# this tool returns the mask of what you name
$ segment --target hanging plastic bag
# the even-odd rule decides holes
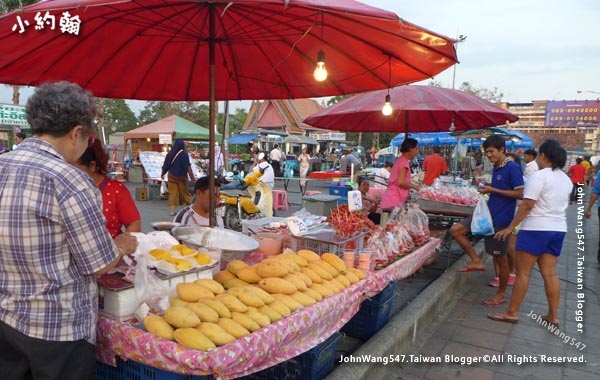
[[[168,307],[169,287],[160,279],[156,275],[148,266],[147,252],[151,249],[157,247],[150,236],[140,233],[131,233],[138,239],[138,246],[134,255],[136,263],[135,270],[134,290],[139,304],[143,305],[145,304],[150,311],[157,312],[164,311]]]
[[[485,236],[494,234],[493,221],[486,201],[484,197],[480,194],[478,202],[473,213],[471,224],[471,234],[478,236]]]
[[[414,203],[409,205],[404,218],[404,224],[406,228],[413,240],[416,246],[422,246],[429,240],[430,236],[429,222],[427,214],[420,209],[418,204]]]

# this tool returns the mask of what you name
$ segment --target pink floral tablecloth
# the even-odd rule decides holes
[[[416,271],[435,253],[435,249],[440,243],[439,239],[431,239],[427,244],[393,264],[382,270],[370,273],[367,278],[311,306],[299,310],[280,321],[272,324],[232,343],[206,352],[189,349],[172,341],[159,338],[142,330],[140,326],[100,317],[98,324],[97,355],[99,361],[116,366],[117,354],[126,360],[131,360],[174,373],[202,375],[211,374],[218,378],[235,378],[259,371],[292,358],[314,347],[336,332],[356,314],[364,300],[379,293],[389,282],[407,277]]]

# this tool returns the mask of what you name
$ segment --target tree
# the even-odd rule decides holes
[[[134,113],[123,99],[104,99],[104,105],[103,110],[105,127],[109,128],[111,132],[114,127],[115,131],[122,132],[128,131],[138,127],[138,121]]]
[[[471,94],[494,103],[498,103],[502,102],[502,99],[504,95],[496,86],[492,89],[488,89],[483,87],[475,87],[469,82],[462,82],[459,88],[460,90]]]
[[[30,5],[38,2],[40,0],[2,0],[0,3],[0,15],[16,9],[21,8],[24,6]],[[20,102],[20,87],[22,86],[16,85],[12,85],[13,92],[12,99],[13,104],[18,105]]]

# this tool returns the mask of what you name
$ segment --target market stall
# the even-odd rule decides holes
[[[428,243],[382,270],[369,273],[367,278],[315,304],[297,311],[278,322],[274,323],[230,344],[205,352],[189,349],[174,342],[159,338],[144,331],[142,325],[116,321],[105,317],[100,317],[98,328],[97,356],[100,361],[114,365],[117,356],[176,373],[201,375],[212,374],[217,377],[234,378],[250,374],[292,358],[315,346],[340,329],[358,310],[363,301],[381,292],[389,282],[405,278],[413,274],[428,260],[433,256],[440,241],[432,238]]]
[[[121,322],[104,317],[100,317],[97,350],[97,356],[100,361],[112,365],[116,364],[116,356],[175,373],[200,375],[209,374],[219,377],[234,378],[253,373],[295,357],[322,342],[344,326],[358,311],[362,302],[382,291],[390,282],[410,276],[436,254],[436,248],[441,242],[433,237],[425,244],[382,270],[371,272],[362,280],[310,306],[305,307],[280,320],[231,343],[205,352],[190,349],[174,342],[159,338],[144,331],[140,324]]]

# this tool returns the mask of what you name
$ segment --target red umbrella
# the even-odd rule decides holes
[[[388,116],[383,116],[382,109],[388,90],[373,91],[351,97],[309,116],[304,122],[315,127],[340,131],[367,132],[437,132],[458,131],[483,128],[492,126],[503,125],[507,122],[517,121],[518,117],[504,109],[490,102],[473,95],[461,91],[438,87],[428,86],[410,85],[390,89],[389,93],[393,110],[392,114]],[[454,129],[450,128],[453,123]]]
[[[78,83],[100,97],[153,100],[221,100],[306,98],[362,92],[430,78],[455,63],[456,57],[452,40],[400,19],[396,14],[351,0],[322,1],[314,0],[49,0],[12,12],[0,18],[0,83],[35,85],[52,80],[66,80]],[[320,50],[324,55],[328,77],[323,83],[315,81],[313,74]],[[213,77],[217,85],[212,96],[210,82]]]
[[[77,83],[100,97],[155,100],[208,100],[210,125],[216,125],[215,100],[294,98],[313,97],[353,93],[412,82],[433,76],[457,62],[453,40],[400,19],[396,14],[350,0],[323,1],[319,0],[49,0],[0,16],[0,83],[34,85],[53,80],[66,80]],[[329,76],[319,83],[312,77],[317,61],[324,60]],[[214,130],[210,127],[209,156],[214,156]],[[210,181],[213,186],[214,172],[210,165]]]

